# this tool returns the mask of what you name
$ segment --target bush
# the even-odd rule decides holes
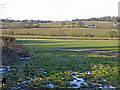
[[[85,37],[90,37],[90,35],[89,34],[85,34]]]
[[[116,31],[108,31],[105,35],[105,37],[112,37],[110,36],[114,37],[117,37],[118,35]]]
[[[13,37],[8,36],[10,37],[4,37],[6,36],[2,37],[2,46],[1,44],[2,52],[2,64],[5,65],[11,65],[13,63],[20,61],[20,57],[28,57],[29,56],[28,52],[25,48],[25,46],[18,44],[19,45],[15,45],[14,40],[15,42],[15,38]]]

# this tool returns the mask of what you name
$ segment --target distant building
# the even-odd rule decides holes
[[[118,24],[120,23],[116,22],[113,24],[113,28],[117,29],[118,28]]]
[[[88,25],[88,28],[96,28],[98,26],[94,25]]]

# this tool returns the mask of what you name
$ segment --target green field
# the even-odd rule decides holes
[[[5,36],[11,36],[16,38],[17,39],[61,39],[66,40],[64,39],[73,40],[111,40],[111,37],[77,37],[63,36],[46,36],[32,35],[2,35]],[[119,38],[118,37],[114,37],[113,40],[118,40]]]
[[[43,47],[50,48],[74,48],[81,49],[81,48],[85,49],[89,48],[94,49],[92,48],[101,49],[105,49],[109,48],[112,49],[116,48],[117,50],[118,46],[118,41],[117,40],[115,41],[104,40],[100,41],[101,40],[94,40],[96,41],[92,40],[38,40],[40,39],[36,40],[31,40],[33,39],[25,40],[20,39],[15,42],[19,42],[23,44],[28,47],[32,47],[45,48]]]
[[[118,53],[118,41],[112,40],[61,40],[47,40],[31,39],[27,40],[23,39],[18,39],[17,38],[16,43],[20,43],[23,45],[25,45],[31,56],[31,57],[28,61],[24,62],[19,62],[15,64],[11,65],[11,68],[15,68],[14,70],[10,71],[6,74],[3,74],[4,77],[9,77],[8,80],[10,80],[7,85],[7,87],[18,87],[25,88],[26,83],[28,86],[27,87],[31,89],[40,88],[50,88],[46,85],[50,84],[54,84],[54,88],[66,88],[70,87],[74,88],[77,86],[74,84],[70,84],[69,81],[73,81],[75,78],[72,77],[76,74],[78,78],[86,78],[85,82],[89,85],[87,85],[83,83],[77,88],[96,88],[100,86],[98,85],[92,85],[92,83],[101,83],[103,87],[107,85],[111,85],[117,87],[119,87],[118,80],[118,61],[117,57]],[[33,79],[33,81],[28,81],[25,83],[21,82],[28,80],[28,77]],[[92,74],[87,74],[88,71],[91,71]],[[104,78],[108,81],[104,81],[104,80],[100,78]],[[77,50],[83,50],[81,51],[75,51]],[[80,72],[81,73],[83,74],[81,76]],[[71,50],[72,48],[72,51],[68,51]],[[16,83],[20,83],[21,84],[18,84]]]

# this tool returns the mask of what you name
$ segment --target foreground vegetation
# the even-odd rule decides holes
[[[11,65],[12,68],[16,68],[5,75],[6,79],[8,76],[10,81],[8,83],[8,87],[17,87],[22,86],[20,87],[25,88],[25,84],[27,84],[29,88],[47,88],[46,85],[48,84],[52,84],[56,85],[54,86],[55,88],[59,87],[60,88],[64,87],[65,88],[72,87],[75,85],[71,85],[66,81],[71,81],[74,79],[71,75],[78,74],[78,77],[84,77],[86,78],[86,82],[89,84],[88,86],[83,84],[81,87],[99,87],[96,85],[92,85],[89,83],[100,83],[104,85],[108,85],[110,84],[114,86],[117,86],[118,84],[118,72],[117,74],[118,68],[117,59],[109,58],[105,58],[100,56],[96,57],[89,56],[91,55],[91,54],[87,52],[78,52],[52,51],[48,51],[32,50],[35,54],[36,55],[27,62],[21,62],[14,65]],[[22,82],[28,79],[27,78],[27,77],[35,79],[31,82],[21,83]],[[92,74],[88,75],[87,74],[88,70],[92,72]],[[110,82],[105,82],[105,81],[101,79],[102,77],[108,81]],[[82,75],[79,75],[79,73],[82,73]],[[19,83],[21,84],[16,84]],[[74,72],[76,73],[73,73]]]
[[[93,41],[89,40],[85,41],[67,40],[16,40],[16,43],[20,42],[25,45],[31,54],[31,58],[28,60],[23,62],[19,62],[11,65],[12,70],[9,71],[5,74],[2,75],[7,78],[8,82],[6,83],[5,88],[7,85],[7,88],[11,87],[22,88],[50,88],[50,85],[55,85],[52,87],[57,88],[67,88],[71,87],[73,88],[77,86],[76,84],[71,84],[70,82],[76,79],[73,76],[77,75],[77,78],[84,78],[87,84],[83,83],[78,87],[76,88],[93,88],[100,87],[100,85],[99,84],[93,85],[93,83],[98,83],[102,84],[102,87],[112,84],[110,85],[114,86],[119,87],[118,82],[119,79],[118,74],[118,61],[117,57],[118,51],[118,41]],[[60,49],[65,49],[84,50],[82,51],[63,51]],[[91,73],[87,74],[89,70]],[[76,81],[80,82],[80,79]]]

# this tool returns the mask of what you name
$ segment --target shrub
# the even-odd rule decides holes
[[[85,37],[90,37],[90,34],[85,34]]]
[[[20,61],[20,57],[28,57],[29,55],[27,50],[26,50],[24,45],[19,45],[21,44],[15,45],[14,40],[15,42],[15,38],[8,36],[10,37],[4,37],[6,36],[2,37],[2,46],[1,44],[2,52],[2,64],[5,65],[9,65],[16,62]]]

